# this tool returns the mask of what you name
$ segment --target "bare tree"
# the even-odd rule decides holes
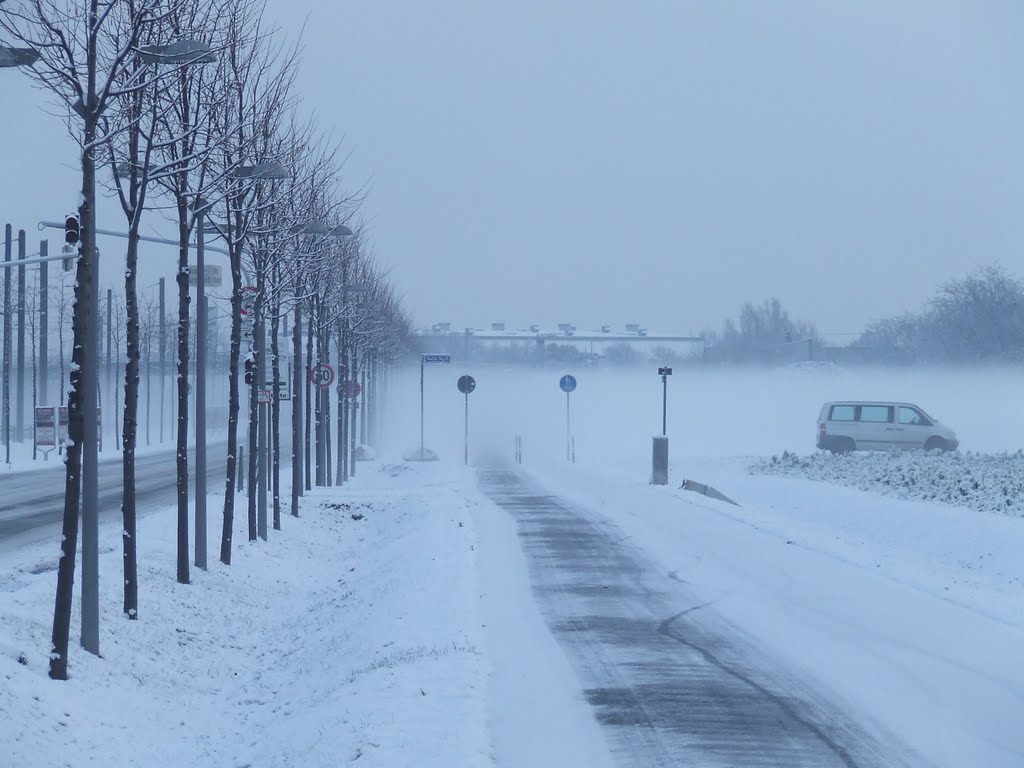
[[[217,130],[222,140],[218,160],[221,172],[229,181],[223,203],[224,227],[222,234],[228,246],[232,282],[227,464],[221,549],[221,561],[230,565],[233,533],[235,479],[237,475],[238,415],[240,406],[239,363],[242,338],[242,279],[248,248],[259,249],[252,242],[260,213],[274,198],[273,183],[266,180],[277,158],[272,155],[274,127],[284,121],[292,105],[291,88],[295,70],[296,51],[283,49],[273,41],[273,33],[263,29],[260,6],[239,4],[230,8],[224,20],[226,28],[226,48],[224,56],[233,90],[233,100],[217,119]],[[256,408],[256,348],[251,343],[246,358],[246,380],[251,388],[250,428],[255,431],[259,418],[251,412]],[[258,528],[255,498],[250,496],[248,514],[249,540],[257,540]],[[262,318],[264,299],[257,284],[255,315]],[[250,453],[255,446],[255,433],[250,440]],[[255,456],[249,455],[250,466],[254,468]]]
[[[178,67],[164,87],[157,89],[153,148],[161,173],[159,181],[170,201],[171,217],[177,228],[178,239],[177,387],[176,446],[177,498],[177,578],[180,583],[190,583],[189,550],[188,449],[190,298],[189,258],[192,234],[212,204],[210,199],[220,195],[222,179],[217,176],[210,159],[220,140],[214,129],[214,118],[228,96],[229,74],[222,61],[224,27],[220,20],[235,3],[203,3],[198,0],[181,0],[174,10],[165,16],[172,37],[198,36],[204,50],[217,51],[217,66],[211,69],[193,65],[212,61],[207,55],[194,59],[191,66]],[[197,546],[197,564],[205,568],[205,547]],[[197,519],[197,527],[205,533],[205,519]]]
[[[67,678],[67,657],[81,492],[83,445],[95,426],[85,423],[83,405],[96,401],[96,360],[89,353],[96,337],[95,321],[97,265],[95,201],[96,197],[96,157],[111,137],[104,130],[104,115],[113,102],[136,85],[122,76],[137,56],[140,38],[163,4],[154,0],[144,0],[135,5],[97,0],[67,3],[56,0],[26,0],[12,7],[0,6],[0,28],[41,55],[32,72],[37,83],[54,94],[63,106],[70,130],[81,148],[82,192],[79,209],[81,237],[73,321],[73,349],[69,403],[69,441],[66,470],[62,556],[58,568],[50,669],[51,678]],[[83,622],[83,647],[99,654],[98,615],[95,621]],[[86,578],[89,594],[82,596],[90,613],[98,613],[98,588]],[[96,489],[88,487],[86,501],[92,505]],[[86,565],[95,573],[97,564],[87,561]]]

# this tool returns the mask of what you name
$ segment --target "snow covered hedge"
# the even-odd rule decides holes
[[[751,473],[798,477],[844,485],[908,499],[934,501],[963,506],[982,511],[1024,516],[1024,451],[1011,454],[944,453],[937,452],[865,453],[833,456],[827,453],[818,453],[803,457],[788,452],[759,461],[750,467]]]

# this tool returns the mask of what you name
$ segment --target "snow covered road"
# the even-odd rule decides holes
[[[53,466],[29,471],[6,474],[2,479],[3,496],[0,500],[0,552],[10,551],[27,543],[45,538],[58,539],[63,512],[65,470],[62,462],[54,462]],[[140,454],[136,464],[138,505],[143,513],[152,508],[174,502],[176,485],[173,449]],[[104,515],[119,515],[122,491],[122,467],[119,454],[99,463],[100,509]],[[209,443],[208,476],[212,488],[223,483],[226,461],[223,442]],[[194,476],[194,459],[190,458],[190,471]]]
[[[710,601],[685,584],[680,576],[662,571],[617,528],[543,489],[514,470],[482,470],[479,482],[484,493],[516,520],[520,540],[528,560],[535,597],[552,632],[566,652],[618,765],[657,766],[692,764],[703,766],[816,766],[885,766],[918,765],[922,762],[878,728],[870,732],[826,696],[724,621]]]
[[[693,607],[704,606],[685,615],[684,629],[708,640],[715,657],[751,666],[755,681],[768,690],[811,706],[811,721],[842,725],[837,733],[823,728],[832,741],[848,750],[854,765],[993,766],[1016,768],[1024,764],[1024,735],[1018,725],[1024,703],[1024,618],[1021,607],[1023,528],[1018,520],[935,503],[909,502],[811,481],[747,476],[734,462],[715,460],[697,466],[699,478],[720,486],[744,506],[736,508],[683,491],[628,480],[613,468],[547,465],[529,473],[531,480],[554,495],[591,529],[616,539],[644,571],[616,574],[614,560],[592,575],[590,585],[606,584],[634,602],[628,617],[652,605],[648,621]],[[623,643],[616,658],[633,676],[637,667],[660,670],[661,656],[643,654],[632,660]],[[613,615],[618,603],[605,603],[605,614],[561,596],[559,600],[582,615]],[[540,527],[523,541],[532,550],[545,530]],[[550,602],[544,582],[537,581],[538,600]],[[679,593],[663,586],[668,577],[681,583]],[[572,636],[554,622],[559,638]],[[665,604],[666,596],[676,598],[676,608]]]

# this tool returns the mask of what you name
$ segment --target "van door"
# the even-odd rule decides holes
[[[927,439],[934,434],[933,423],[923,412],[911,406],[901,405],[897,409],[897,427],[901,429],[899,433],[902,447],[909,449],[922,449]]]
[[[896,437],[899,434],[894,423],[894,405],[865,404],[858,407],[859,438],[858,443],[859,447],[866,450],[888,450],[899,446]]]

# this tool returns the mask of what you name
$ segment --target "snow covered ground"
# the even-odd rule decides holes
[[[537,382],[495,380],[497,413],[478,418],[517,425],[523,433],[526,469],[542,486],[571,500],[660,563],[665,574],[705,596],[719,615],[859,718],[904,742],[924,765],[1024,765],[1024,738],[1015,724],[1024,692],[1024,520],[935,501],[913,501],[796,477],[750,476],[749,465],[787,449],[813,450],[815,418],[822,401],[847,397],[909,400],[935,412],[958,430],[965,448],[1015,452],[1024,440],[1024,413],[1017,408],[1017,371],[845,371],[841,369],[687,373],[678,368],[669,390],[669,434],[672,440],[672,484],[667,488],[649,487],[650,436],[660,428],[660,383],[653,371],[634,374],[577,373],[581,386],[572,397],[576,464],[565,460],[565,395],[557,391],[558,371],[538,376],[552,392],[531,410],[522,393]],[[990,463],[1002,467],[996,477],[1019,485],[1016,459],[947,458],[946,469]],[[676,488],[685,478],[711,484],[742,504],[738,509]],[[477,374],[480,411],[492,376]],[[488,447],[508,455],[512,449],[496,442]],[[854,456],[869,463],[887,459]],[[918,455],[905,462],[932,461]]]
[[[751,472],[782,476],[801,477],[909,499],[932,501],[962,506],[981,511],[1024,517],[1024,453],[1019,451],[1011,454],[941,453],[906,452],[902,453],[876,452],[838,456],[822,453],[800,456],[786,452],[768,459],[760,459],[751,466]]]
[[[46,674],[54,582],[52,547],[19,552],[3,563],[0,591],[4,607],[0,639],[0,736],[6,766],[59,766],[219,765],[228,766],[427,765],[483,765],[489,762],[485,683],[479,624],[467,621],[476,611],[473,519],[458,493],[459,477],[442,466],[378,465],[361,473],[351,489],[317,491],[305,499],[302,518],[286,517],[268,543],[248,543],[243,512],[236,526],[234,564],[228,569],[213,558],[209,572],[194,571],[191,586],[174,582],[174,511],[148,516],[140,523],[140,620],[130,623],[120,615],[118,530],[109,525],[102,534],[102,659],[73,649],[70,682],[52,682]],[[219,541],[219,520],[210,519],[210,542]]]
[[[0,555],[0,740],[16,766],[182,764],[247,766],[397,765],[611,766],[608,738],[584,695],[570,648],[560,643],[539,611],[513,520],[477,488],[475,472],[462,466],[463,399],[454,386],[460,373],[473,373],[479,386],[470,399],[470,461],[481,466],[511,466],[516,434],[523,439],[523,473],[619,539],[659,577],[698,599],[708,625],[723,626],[819,699],[828,701],[909,765],[1024,765],[1024,735],[1017,726],[1024,685],[1024,519],[930,500],[910,500],[850,486],[842,478],[749,474],[750,465],[786,450],[813,451],[815,417],[822,400],[843,398],[891,398],[916,402],[956,428],[965,450],[1015,452],[1024,442],[1024,414],[1016,410],[1017,371],[849,371],[830,369],[695,372],[677,368],[669,389],[670,487],[648,486],[651,435],[660,430],[661,384],[653,369],[626,373],[452,366],[427,371],[426,443],[443,461],[417,467],[394,459],[418,443],[418,369],[394,380],[386,449],[345,489],[316,491],[267,543],[248,544],[242,515],[236,527],[235,562],[229,569],[215,562],[187,588],[174,583],[174,511],[148,515],[141,524],[142,604],[138,623],[121,618],[117,526],[102,530],[103,659],[73,650],[70,682],[53,683],[45,675],[54,585],[54,544]],[[566,401],[556,382],[567,371],[581,381],[570,402],[577,463],[566,462]],[[684,478],[709,483],[738,501],[737,508],[677,489]],[[210,541],[218,541],[220,520],[211,515]]]

